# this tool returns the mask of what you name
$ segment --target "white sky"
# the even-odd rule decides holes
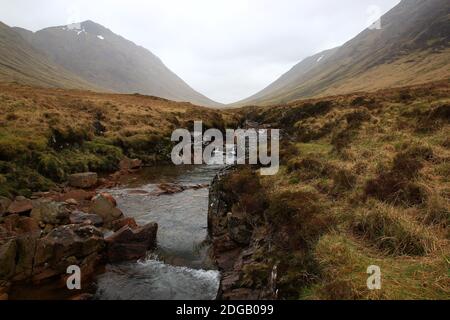
[[[301,60],[320,51],[340,45],[354,37],[382,14],[397,4],[399,0],[215,0],[29,0],[0,0],[0,21],[12,26],[18,26],[35,31],[46,27],[91,20],[101,24],[116,33],[148,49],[161,58],[164,63],[196,90],[219,102],[230,103],[247,97],[264,88]]]

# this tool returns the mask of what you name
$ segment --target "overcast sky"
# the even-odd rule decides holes
[[[165,64],[198,91],[219,102],[228,103],[245,98],[264,88],[304,58],[319,52],[342,44],[354,37],[382,14],[394,7],[400,0],[199,0],[16,0],[0,0],[0,20],[11,26],[19,26],[35,31],[43,28],[88,20],[92,20],[103,25],[118,34],[150,50],[162,59]]]

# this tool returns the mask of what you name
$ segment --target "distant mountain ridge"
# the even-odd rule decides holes
[[[99,90],[99,88],[76,76],[63,68],[52,63],[45,54],[32,46],[10,27],[0,22],[0,81],[11,82],[16,82],[33,85],[56,87],[63,87],[79,89],[86,89]]]
[[[35,33],[22,28],[9,28],[8,32],[20,34],[23,43],[27,42],[28,47],[41,54],[49,64],[60,70],[64,70],[84,84],[83,88],[95,88],[93,90],[122,93],[137,93],[154,96],[176,101],[190,102],[194,104],[212,107],[222,106],[194,90],[185,82],[162,63],[160,59],[148,50],[114,33],[110,30],[92,21],[84,22],[62,26],[46,28]],[[74,86],[65,81],[51,84],[65,88],[79,88],[79,85]],[[38,78],[33,82],[39,84]],[[20,72],[26,73],[27,69]]]
[[[375,30],[367,29],[341,47],[325,51],[304,60],[262,91],[246,99],[236,103],[235,106],[252,105],[266,105],[289,102],[299,99],[346,93],[357,91],[371,91],[388,87],[410,85],[450,78],[450,0],[404,0],[381,18],[382,30]]]

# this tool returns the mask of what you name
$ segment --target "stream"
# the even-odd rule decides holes
[[[120,187],[106,190],[116,198],[119,207],[126,216],[135,218],[138,224],[142,225],[152,222],[158,223],[158,246],[156,251],[142,261],[116,264],[106,266],[106,272],[98,276],[96,298],[102,300],[170,300],[174,299],[183,300],[211,300],[216,298],[220,282],[220,273],[216,270],[208,255],[209,246],[206,240],[208,235],[207,222],[209,189],[205,188],[197,190],[190,189],[180,193],[158,196],[151,193],[158,190],[157,186],[162,183],[177,183],[184,186],[191,186],[201,184],[210,184],[218,171],[222,167],[212,165],[206,166],[159,166],[145,169],[139,172],[139,175],[122,183]]]

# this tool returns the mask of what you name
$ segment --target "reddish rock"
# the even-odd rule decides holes
[[[20,216],[17,214],[13,214],[5,217],[3,223],[3,228],[6,229],[7,232],[11,233],[15,233],[16,231],[17,226],[20,219]]]
[[[4,225],[0,225],[0,242],[1,244],[2,240],[6,239],[12,236],[13,235],[9,230],[8,231]]]
[[[119,165],[121,170],[123,171],[140,169],[142,167],[143,163],[142,161],[138,159],[134,159],[124,158],[120,163]]]
[[[25,214],[30,212],[33,208],[33,204],[31,200],[26,198],[18,197],[17,199],[12,202],[8,208],[7,212],[10,214]]]
[[[182,186],[176,184],[164,183],[157,186],[161,190],[160,194],[173,194],[182,192],[186,190],[186,188]]]
[[[16,263],[14,281],[21,281],[29,279],[33,273],[33,262],[35,257],[37,240],[40,238],[40,232],[36,233],[28,233],[16,238],[17,250],[17,259]]]
[[[155,223],[151,223],[143,227],[132,230],[129,226],[125,226],[111,236],[106,239],[107,247],[107,254],[109,262],[116,262],[132,260],[136,260],[145,257],[148,251],[156,246],[156,242],[158,225]]]
[[[84,212],[78,211],[73,211],[69,217],[70,223],[71,224],[72,224],[93,225],[99,227],[103,225],[103,219],[99,216],[95,214],[89,214]]]
[[[68,178],[69,185],[76,188],[87,189],[92,188],[96,186],[98,182],[98,177],[97,173],[89,172],[85,173],[71,174]]]
[[[108,200],[111,204],[112,205],[115,207],[117,206],[117,202],[113,196],[111,194],[107,193],[101,193],[100,195],[104,198]]]
[[[31,217],[37,221],[42,222],[46,224],[59,225],[68,224],[69,220],[70,211],[66,203],[55,202],[48,199],[44,199],[37,202],[31,213]]]
[[[103,219],[104,223],[108,226],[114,221],[123,218],[123,213],[117,208],[117,204],[114,198],[110,194],[106,193],[102,193],[93,198],[89,211],[89,213],[98,215]]]
[[[95,196],[95,192],[91,192],[79,189],[74,189],[62,194],[58,200],[59,201],[66,201],[70,199],[72,199],[78,202],[86,201],[88,200],[89,201]]]
[[[17,222],[17,229],[20,230],[20,233],[40,233],[41,231],[38,221],[29,217],[20,217],[20,218]]]
[[[9,240],[9,241],[0,246],[0,280],[6,280],[10,279],[15,273],[16,262],[17,250],[17,245],[15,240]]]
[[[8,300],[9,296],[8,296],[10,288],[10,283],[6,281],[2,280],[0,280],[0,301],[3,301]]]
[[[0,197],[0,217],[2,217],[7,211],[12,202],[10,199],[4,197]]]
[[[112,222],[111,226],[113,231],[117,231],[121,229],[126,226],[130,227],[132,229],[137,229],[138,227],[138,226],[134,218],[129,217],[125,217],[125,218],[120,219]]]
[[[36,252],[34,260],[34,268],[33,281],[38,282],[59,275],[65,275],[69,265],[77,265],[81,267],[82,271],[86,270],[90,272],[94,269],[96,264],[100,261],[105,244],[102,232],[93,226],[73,225],[67,225],[56,228],[45,237],[38,240],[36,246]]]

